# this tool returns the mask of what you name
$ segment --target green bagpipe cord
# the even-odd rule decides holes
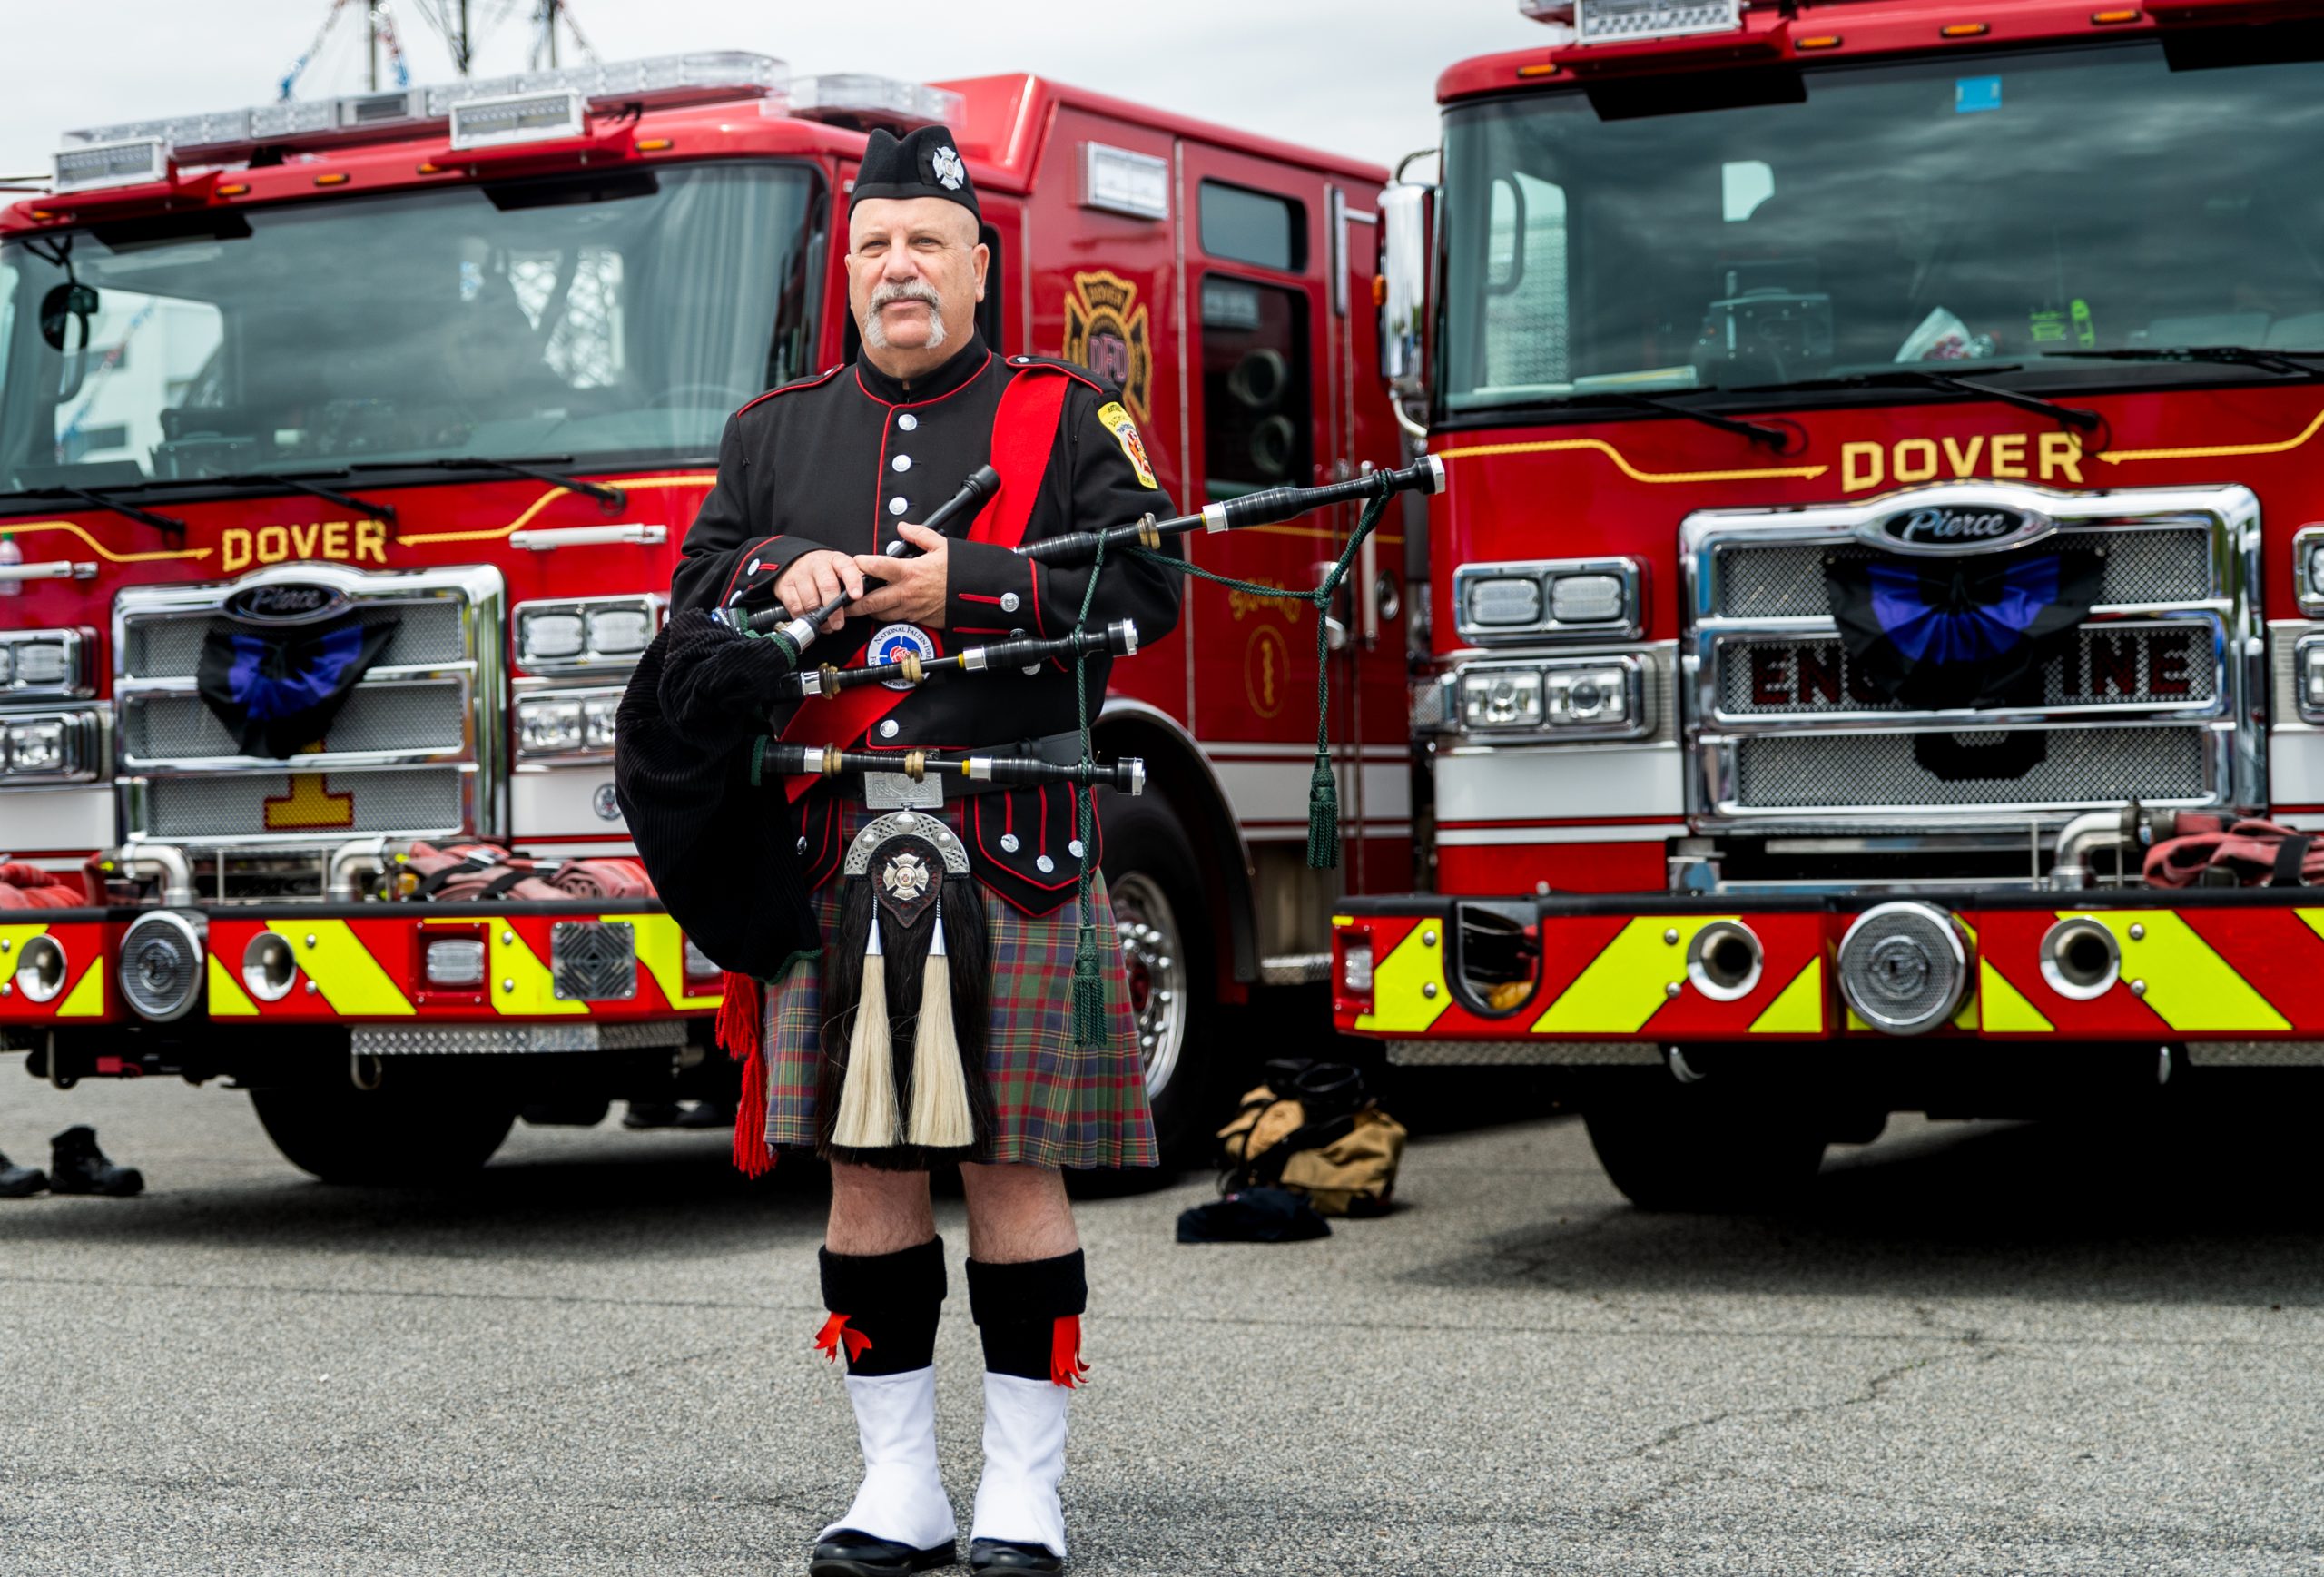
[[[1339,840],[1336,774],[1330,760],[1327,612],[1364,543],[1374,530],[1389,501],[1382,496],[1369,501],[1339,558],[1315,591],[1300,592],[1238,579],[1203,569],[1176,556],[1134,547],[1123,550],[1130,556],[1247,596],[1310,604],[1315,614],[1317,681],[1316,747],[1310,787],[1307,858],[1311,869],[1329,869],[1337,865]],[[1094,862],[1084,859],[1078,879],[1080,924],[1072,971],[1072,1033],[1078,1047],[1098,1046],[1105,1040],[1105,996],[1092,904]],[[1095,765],[1086,673],[1087,654],[1076,659],[1077,708],[1083,765]],[[1101,537],[1073,634],[1078,637],[1084,632],[1106,556]],[[1096,848],[1093,797],[1085,793],[1079,800],[1078,833],[1084,849]]]

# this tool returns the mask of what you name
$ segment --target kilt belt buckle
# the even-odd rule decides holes
[[[934,775],[923,774],[916,781],[904,773],[866,773],[862,776],[865,807],[877,812],[942,808],[944,785]]]

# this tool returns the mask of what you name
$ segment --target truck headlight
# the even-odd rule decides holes
[[[519,619],[518,660],[528,665],[544,660],[552,661],[578,657],[586,649],[586,623],[578,611],[552,609],[524,613]]]
[[[684,980],[690,983],[714,982],[723,979],[724,972],[720,966],[700,949],[691,937],[686,937],[683,946],[683,969]]]
[[[474,988],[483,984],[486,970],[486,943],[475,938],[440,938],[428,941],[424,952],[424,974],[428,984],[435,987]]]
[[[89,632],[71,629],[35,629],[0,633],[0,692],[26,692],[62,695],[74,693],[84,683],[84,658],[91,637]]]
[[[585,701],[583,708],[585,743],[587,748],[611,750],[615,742],[615,716],[619,703],[617,696]]]
[[[2295,675],[2297,709],[2302,720],[2311,724],[2324,723],[2324,635],[2311,635],[2301,639],[2296,648]]]
[[[1471,730],[1533,729],[1541,727],[1542,716],[1542,675],[1536,668],[1482,669],[1462,674],[1461,684],[1462,722]]]
[[[1465,640],[1484,645],[1533,644],[1543,641],[1637,638],[1643,629],[1643,570],[1639,561],[1627,557],[1473,563],[1459,566],[1454,572],[1453,606],[1459,632]]]
[[[584,729],[582,704],[576,700],[534,699],[518,703],[519,748],[528,754],[558,754],[581,748]]]
[[[1552,670],[1547,675],[1548,713],[1551,726],[1607,725],[1626,724],[1630,719],[1627,670],[1618,666]]]
[[[647,647],[661,622],[662,600],[650,595],[522,603],[515,609],[517,661],[522,666],[537,671],[574,670],[602,665],[628,665]]]
[[[67,770],[66,729],[63,720],[41,720],[29,723],[10,724],[6,729],[7,769],[10,775],[54,775]]]

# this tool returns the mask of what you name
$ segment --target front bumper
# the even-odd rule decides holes
[[[1891,1039],[1850,1009],[1837,985],[1841,942],[1863,912],[1893,900],[1874,892],[1813,901],[1639,893],[1459,898],[1440,894],[1345,899],[1334,918],[1334,1015],[1338,1030],[1402,1042],[1410,1060],[1614,1063],[1659,1060],[1653,1049],[1667,1044]],[[1918,892],[1912,897],[1952,916],[1965,958],[1965,983],[1956,1007],[1928,1036],[1999,1040],[2182,1043],[2200,1062],[2324,1063],[2324,894],[2297,890]],[[1495,1010],[1458,977],[1456,905],[1483,902],[1517,916],[1538,950],[1535,975],[1522,998]],[[1757,981],[1731,1000],[1716,1000],[1688,971],[1690,942],[1718,921],[1747,927],[1762,954]],[[2073,989],[2044,968],[2044,940],[2061,922],[2086,916],[2112,939],[2120,968],[2102,987]],[[1368,942],[1373,967],[1370,991],[1352,990],[1348,953]]]
[[[192,1009],[162,1028],[180,1035],[202,1028],[340,1023],[427,1027],[639,1023],[714,1012],[722,998],[718,980],[687,976],[684,937],[676,922],[652,902],[606,901],[597,902],[299,903],[177,907],[203,931],[203,979]],[[120,990],[123,942],[133,922],[152,909],[10,911],[0,929],[0,1031],[143,1024]],[[557,926],[576,922],[610,928],[635,951],[628,968],[601,969],[584,995],[556,971]],[[423,973],[426,944],[446,937],[471,938],[484,945],[485,979],[467,987],[430,986]],[[267,931],[287,941],[294,969],[279,1000],[267,1000],[244,981],[242,962],[254,939]],[[67,964],[62,986],[42,1001],[19,988],[14,971],[26,942],[43,935],[63,949]]]

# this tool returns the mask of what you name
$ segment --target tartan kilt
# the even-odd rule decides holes
[[[1093,884],[1092,899],[1106,998],[1106,1044],[1078,1049],[1071,1032],[1071,971],[1080,921],[1078,898],[1042,917],[1023,914],[989,887],[983,889],[991,980],[986,1069],[995,1108],[995,1129],[980,1161],[1076,1168],[1150,1167],[1159,1164],[1127,974],[1102,875]],[[767,1143],[782,1148],[815,1146],[822,1010],[820,964],[802,960],[768,993],[763,1044],[768,1060]],[[827,939],[838,931],[842,876],[834,876],[812,896],[816,920]],[[862,806],[850,806],[838,835],[852,838],[871,815]]]

